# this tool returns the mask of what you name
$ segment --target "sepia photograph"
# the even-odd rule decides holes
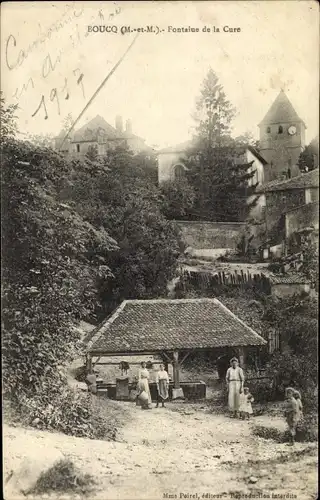
[[[4,1],[1,6],[1,106],[2,388],[3,496],[4,500],[240,500],[245,499],[316,500],[318,496],[318,327],[319,255],[319,3],[313,0],[106,1],[53,1]]]

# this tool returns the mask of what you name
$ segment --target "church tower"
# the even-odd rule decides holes
[[[280,178],[285,174],[290,178],[299,174],[298,163],[299,156],[305,146],[305,131],[306,127],[303,121],[297,114],[288,98],[283,90],[282,90],[259,125],[260,131],[260,153],[268,163],[265,170],[265,182]]]

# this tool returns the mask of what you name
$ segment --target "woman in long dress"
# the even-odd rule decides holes
[[[240,368],[239,364],[238,359],[234,357],[230,362],[231,365],[227,371],[226,378],[228,389],[228,401],[229,409],[232,413],[234,417],[239,417],[240,399],[240,395],[243,392],[244,378],[243,370]]]
[[[163,408],[165,406],[164,404],[165,400],[167,400],[169,396],[168,390],[169,388],[169,377],[167,372],[164,368],[164,364],[160,364],[159,370],[157,373],[156,377],[157,395],[157,402],[156,407],[158,408],[160,400]]]
[[[148,396],[148,400],[147,405],[148,403],[148,408],[151,408],[151,404],[152,402],[150,390],[149,385],[149,376],[150,378],[149,372],[146,367],[146,363],[145,362],[141,362],[141,367],[139,371],[139,375],[138,386],[139,392],[146,392],[147,396]]]

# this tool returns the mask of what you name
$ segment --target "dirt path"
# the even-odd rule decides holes
[[[94,498],[102,500],[134,500],[174,498],[201,498],[214,499],[213,495],[224,494],[225,498],[234,498],[238,495],[252,493],[264,494],[266,498],[282,498],[271,495],[297,495],[286,498],[302,500],[313,500],[317,497],[316,456],[316,446],[299,444],[292,448],[253,436],[252,428],[256,423],[260,425],[270,424],[270,418],[256,417],[252,422],[236,421],[225,416],[209,413],[206,408],[188,404],[168,404],[168,407],[144,411],[130,403],[122,403],[129,408],[132,417],[123,430],[119,442],[94,441],[41,431],[4,427],[4,433],[7,443],[5,457],[7,468],[14,469],[23,454],[22,442],[26,451],[29,447],[42,446],[59,449],[65,456],[70,456],[81,469],[92,474],[98,479],[100,487]],[[272,418],[272,425],[284,428],[281,420]],[[255,476],[256,482],[250,482],[250,476]]]

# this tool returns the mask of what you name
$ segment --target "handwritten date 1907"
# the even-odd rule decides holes
[[[64,80],[64,84],[62,88],[58,90],[57,88],[52,88],[49,95],[49,101],[52,102],[56,101],[58,115],[60,115],[61,107],[61,99],[68,100],[70,96],[69,89],[68,80],[66,77]],[[77,69],[73,70],[73,75],[77,78],[76,81],[77,85],[80,85],[82,91],[82,95],[85,100],[85,95],[83,81],[84,74],[83,74],[78,67]],[[44,112],[44,119],[48,119],[48,113],[46,104],[46,100],[44,95],[42,95],[40,101],[39,105],[36,110],[31,116],[35,117],[42,108]]]

